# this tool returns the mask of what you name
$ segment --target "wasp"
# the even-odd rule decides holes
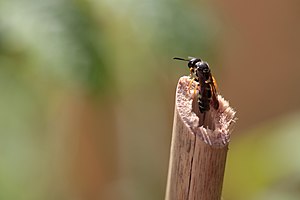
[[[208,63],[198,58],[189,57],[189,59],[187,59],[175,57],[174,59],[178,60],[187,61],[188,63],[188,67],[190,71],[190,77],[191,79],[196,81],[197,83],[197,87],[199,91],[198,93],[198,97],[197,102],[198,100],[199,109],[201,113],[204,113],[210,110],[210,106],[212,105],[214,109],[218,110],[219,106],[219,103],[217,99],[217,85],[215,80],[211,73]]]

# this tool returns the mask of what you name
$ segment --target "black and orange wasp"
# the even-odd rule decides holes
[[[214,78],[211,73],[208,63],[198,58],[189,57],[189,59],[174,57],[173,59],[185,61],[189,62],[188,63],[188,67],[190,71],[190,77],[191,79],[196,81],[198,85],[197,84],[198,91],[199,89],[198,96],[198,101],[199,109],[201,113],[204,113],[210,110],[210,105],[212,105],[214,109],[218,110],[219,106],[219,103],[217,97],[217,87],[216,82]]]

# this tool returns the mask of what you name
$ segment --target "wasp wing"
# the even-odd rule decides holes
[[[211,77],[212,81],[213,81],[211,85],[212,97],[212,101],[213,107],[217,110],[219,107],[219,103],[217,97],[218,93],[217,95],[217,86],[215,78],[212,76]]]

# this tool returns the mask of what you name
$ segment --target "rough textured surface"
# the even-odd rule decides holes
[[[203,115],[199,111],[196,98],[198,94],[194,94],[196,83],[192,83],[189,88],[191,82],[189,77],[182,77],[179,81],[177,86],[173,128],[170,159],[168,177],[166,196],[166,200],[220,200],[221,196],[224,173],[228,146],[232,125],[235,119],[235,112],[224,99],[220,95],[218,98],[220,105],[218,110],[212,109],[206,113],[205,120]]]
[[[196,99],[198,91],[193,89],[196,87],[196,83],[194,81],[191,85],[190,90],[188,90],[191,79],[187,76],[185,76],[180,79],[177,87],[176,100],[176,104],[178,112],[183,121],[191,130],[195,134],[199,135],[202,140],[206,143],[212,146],[217,147],[221,147],[225,146],[229,143],[231,130],[236,118],[235,117],[235,111],[230,107],[228,102],[220,95],[218,95],[219,106],[218,110],[211,108],[209,112],[206,112],[205,121],[203,121],[203,114],[199,113],[198,105]]]

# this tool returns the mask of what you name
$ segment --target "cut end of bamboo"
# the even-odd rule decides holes
[[[234,109],[229,106],[229,102],[227,101],[219,94],[217,98],[219,102],[219,107],[216,111],[211,105],[211,109],[204,114],[199,112],[199,107],[197,101],[198,91],[194,89],[197,85],[196,81],[191,83],[191,79],[187,76],[182,76],[179,80],[177,87],[176,98],[176,107],[179,115],[186,126],[190,129],[193,134],[200,137],[202,141],[211,146],[217,148],[221,148],[228,145],[230,140],[230,135],[236,120]]]

